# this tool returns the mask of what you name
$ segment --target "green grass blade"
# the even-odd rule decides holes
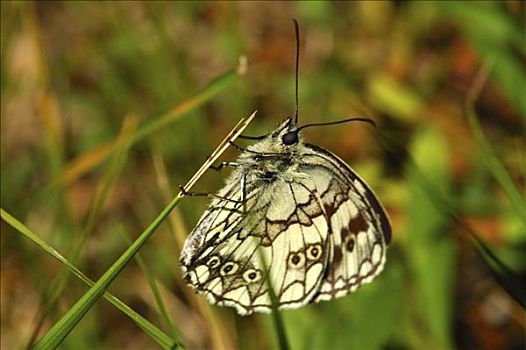
[[[520,193],[518,189],[515,185],[510,175],[504,166],[495,154],[490,144],[483,133],[476,114],[473,110],[470,110],[468,114],[468,121],[473,132],[477,143],[485,160],[485,165],[502,188],[506,194],[518,216],[522,221],[525,231],[526,229],[526,202],[524,198]]]
[[[214,349],[230,349],[236,347],[232,341],[231,334],[228,323],[224,322],[214,308],[203,298],[188,288],[182,288],[183,297],[196,309],[203,318],[203,327],[206,327],[210,336],[210,347]],[[162,199],[167,203],[170,199],[173,186],[170,183],[167,168],[161,155],[156,152],[152,152],[152,159],[157,175],[157,182],[161,193]],[[172,248],[176,250],[174,253],[178,260],[180,250],[183,248],[188,232],[180,212],[171,214],[168,222],[170,226],[170,230],[173,236],[175,243]],[[184,285],[186,284],[181,275],[176,273],[175,278],[176,285]]]
[[[476,232],[475,232],[458,216],[457,209],[450,199],[445,197],[441,192],[436,190],[423,174],[420,173],[418,169],[414,169],[415,176],[418,176],[422,182],[423,188],[426,192],[428,197],[435,199],[436,208],[449,217],[458,227],[463,228],[459,232],[463,234],[462,236],[471,246],[480,259],[482,264],[494,278],[497,283],[521,306],[526,307],[526,285],[519,275],[505,263],[493,251]]]
[[[147,241],[172,210],[182,199],[182,195],[178,194],[162,211],[155,219],[140,235],[132,244],[114,263],[92,287],[70,309],[35,345],[33,349],[48,349],[58,347],[66,337],[83,317],[103,294],[108,287],[137,252]]]
[[[279,349],[284,350],[289,350],[288,340],[283,320],[281,313],[278,309],[277,304],[277,298],[272,288],[269,288],[269,294],[271,297],[272,305],[272,309],[271,314],[273,323],[278,339]]]
[[[209,83],[194,96],[176,105],[167,112],[159,116],[156,115],[146,118],[147,122],[139,127],[132,138],[130,146],[169,124],[191,111],[201,106],[239,81],[242,76],[246,73],[246,59],[241,56],[239,64],[236,68],[229,70]],[[105,160],[111,155],[115,147],[116,140],[112,140],[82,154],[70,163],[64,167],[64,170],[59,178],[53,180],[27,202],[21,203],[23,208],[29,207],[30,203],[40,202],[55,195],[57,191],[73,182]]]
[[[500,160],[499,160],[485,136],[480,125],[477,114],[474,109],[474,103],[486,81],[490,73],[491,63],[481,68],[471,89],[468,94],[465,107],[468,121],[480,150],[485,161],[484,164],[495,179],[501,186],[511,203],[518,216],[522,222],[526,232],[526,200],[515,185],[512,178]]]
[[[171,333],[174,338],[180,338],[180,335],[176,328],[172,319],[169,314],[162,298],[156,281],[154,277],[143,260],[140,253],[137,253],[135,258],[139,266],[143,273],[146,277],[148,283],[153,294],[159,310],[159,312]],[[124,232],[123,234],[124,238],[127,243],[132,244],[130,239]]]
[[[145,124],[139,126],[132,138],[130,146],[138,142],[152,133],[164,127],[189,112],[199,107],[236,83],[245,72],[246,69],[244,60],[240,60],[240,65],[235,69],[230,70],[212,81],[193,97],[182,102],[176,105],[167,112],[159,116],[154,116],[150,118],[146,118]],[[67,185],[106,159],[111,153],[115,145],[115,139],[83,154],[67,166],[62,177],[52,184],[51,188],[60,188]]]
[[[164,114],[148,123],[141,126],[134,135],[133,143],[135,143],[152,133],[164,127],[179,117],[202,105],[220,93],[234,85],[244,73],[246,69],[244,58],[240,58],[240,64],[237,68],[228,71],[219,77],[213,80],[202,90],[193,97],[176,106]]]
[[[44,349],[55,348],[60,345],[65,338],[102,295],[109,286],[126,265],[146,242],[164,220],[177,205],[183,197],[183,190],[173,198],[173,199],[131,245],[114,263],[103,275],[68,311],[35,345],[34,349]],[[238,137],[255,116],[255,111],[251,116],[241,119],[240,121],[201,167],[188,182],[184,187],[184,191],[189,191],[191,188],[209,167],[228,147],[231,141]]]
[[[491,249],[490,247],[485,244],[483,240],[474,233],[468,231],[471,242],[475,248],[475,250],[480,258],[484,263],[499,285],[502,286],[515,301],[524,308],[526,308],[526,284],[522,278],[505,264]]]
[[[278,300],[271,279],[270,275],[270,271],[264,257],[263,253],[260,248],[258,251],[260,256],[259,257],[264,271],[264,275],[268,288],[269,295],[271,303],[271,315],[272,321],[278,340],[279,349],[284,350],[289,350],[289,342],[287,337],[285,328],[283,320],[281,313],[278,308]]]
[[[29,239],[62,264],[72,273],[89,286],[93,286],[94,282],[72,264],[56,250],[31,231],[30,229],[3,209],[0,208],[1,218],[19,232]],[[164,349],[173,349],[181,346],[170,338],[154,325],[137,313],[123,302],[109,292],[105,292],[103,296],[107,300],[129,317],[155,341]]]
[[[83,248],[89,237],[113,186],[119,175],[125,163],[128,152],[131,139],[137,124],[137,117],[130,116],[125,119],[122,125],[120,133],[116,141],[116,145],[106,170],[103,175],[101,180],[97,186],[95,195],[89,211],[87,221],[79,235],[70,254],[68,254],[70,260],[73,265],[78,265]],[[70,274],[64,269],[49,285],[44,306],[34,329],[30,342],[32,344],[40,330],[48,313],[53,310],[69,279]]]
[[[450,175],[448,171],[449,153],[446,142],[440,133],[431,126],[417,133],[410,150],[414,161],[407,170],[410,194],[408,201],[408,215],[407,250],[415,287],[414,293],[420,313],[417,324],[426,334],[425,344],[418,344],[417,347],[451,348],[453,343],[451,331],[454,308],[452,304],[455,272],[455,252],[456,248],[451,220],[437,204],[440,198],[450,199],[451,193]],[[433,193],[438,193],[439,198]]]

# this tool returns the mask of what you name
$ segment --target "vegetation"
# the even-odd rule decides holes
[[[286,348],[296,349],[459,348],[520,348],[525,346],[526,206],[525,190],[526,168],[526,71],[525,4],[518,1],[471,2],[102,2],[1,2],[1,348],[114,349],[180,348],[249,349]],[[294,65],[295,43],[292,16],[301,24],[300,123],[330,121],[359,115],[374,119],[377,129],[358,123],[307,129],[304,138],[341,156],[373,187],[392,218],[393,237],[385,270],[375,281],[347,297],[273,315],[238,316],[233,309],[212,306],[183,283],[177,262],[182,244],[206,206],[206,199],[177,196],[178,186],[186,183],[239,120],[259,111],[244,134],[261,135],[294,112]],[[192,189],[201,192],[215,192],[229,173],[207,171]],[[238,150],[230,148],[219,159],[234,160]]]

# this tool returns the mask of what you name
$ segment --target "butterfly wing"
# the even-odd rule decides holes
[[[371,282],[382,270],[385,262],[386,247],[391,237],[391,230],[389,220],[385,211],[370,188],[343,161],[333,154],[319,147],[312,145],[306,145],[307,151],[302,155],[300,171],[306,174],[314,183],[320,196],[326,215],[330,224],[331,232],[329,239],[329,260],[323,281],[318,292],[314,297],[312,301],[328,300],[348,294],[356,290],[360,285]]]
[[[206,295],[210,302],[220,305],[234,306],[240,314],[249,314],[255,311],[269,311],[271,307],[269,284],[264,277],[264,271],[268,268],[270,284],[276,296],[278,308],[293,308],[309,303],[318,292],[329,261],[329,238],[330,227],[321,202],[309,179],[301,177],[277,180],[265,185],[240,173],[235,173],[226,186],[213,201],[186,242],[181,261],[184,274],[190,284],[200,293]]]
[[[269,284],[263,276],[268,268],[270,285],[274,289],[279,308],[295,308],[305,304],[338,297],[351,293],[361,285],[372,281],[383,269],[386,247],[390,240],[391,232],[389,220],[383,208],[367,185],[342,161],[330,152],[313,145],[305,145],[296,159],[298,167],[286,176],[281,174],[267,181],[249,172],[235,171],[224,189],[219,192],[188,238],[181,259],[184,274],[190,285],[215,304],[235,307],[240,314],[249,314],[255,311],[269,311],[271,306]]]

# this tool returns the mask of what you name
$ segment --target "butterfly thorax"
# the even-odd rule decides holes
[[[240,166],[238,174],[249,177],[254,181],[261,183],[261,185],[270,184],[276,181],[285,180],[291,176],[297,175],[297,160],[301,152],[305,147],[302,140],[298,136],[298,141],[291,145],[285,144],[282,139],[284,134],[289,132],[290,119],[287,119],[273,132],[268,135],[262,140],[248,147],[248,149],[240,155],[237,161]]]

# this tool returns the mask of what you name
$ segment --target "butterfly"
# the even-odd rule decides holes
[[[386,250],[391,238],[391,227],[387,213],[371,189],[343,160],[323,148],[304,142],[301,133],[302,128],[320,124],[298,125],[297,92],[296,87],[296,115],[285,120],[269,134],[254,138],[258,140],[242,152],[235,162],[222,163],[233,169],[223,188],[216,194],[185,242],[180,260],[183,275],[188,284],[214,304],[234,307],[241,316],[257,312],[269,312],[274,304],[279,308],[295,308],[308,304],[340,297],[353,292],[362,285],[370,282],[382,271],[386,258]],[[297,38],[299,29],[295,21]]]

